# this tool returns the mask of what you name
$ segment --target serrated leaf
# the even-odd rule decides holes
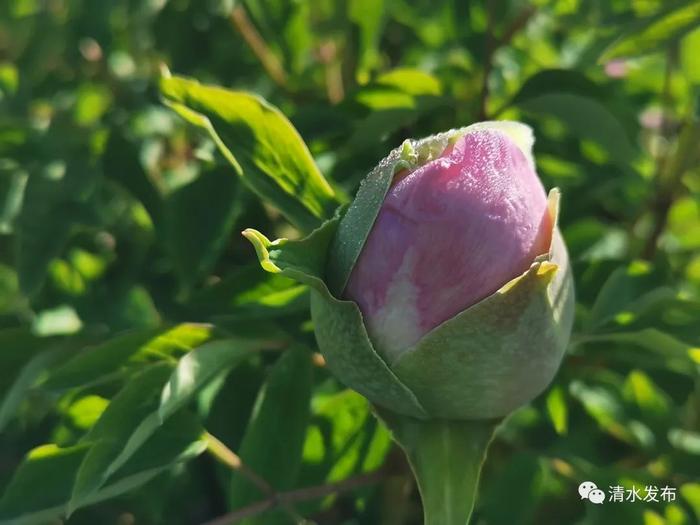
[[[293,126],[279,110],[261,98],[253,94],[200,84],[195,81],[179,77],[167,77],[160,80],[160,89],[166,103],[191,122],[206,129],[212,136],[223,155],[227,158],[243,181],[260,196],[280,209],[292,223],[305,231],[310,231],[332,215],[339,202],[336,194],[315,164],[307,147]]]
[[[240,449],[240,456],[245,464],[264,479],[276,490],[284,490],[294,487],[302,461],[302,450],[309,417],[309,408],[312,380],[312,367],[311,356],[307,348],[295,347],[288,350],[277,360],[259,394]],[[242,475],[235,475],[232,481],[229,494],[232,508],[237,508],[264,498],[264,494]],[[256,523],[265,523],[259,520],[251,519],[243,522],[247,524]]]

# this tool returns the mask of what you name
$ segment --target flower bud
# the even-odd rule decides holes
[[[344,295],[358,303],[370,335],[378,351],[391,361],[417,342],[430,330],[493,293],[506,283],[526,271],[537,256],[548,253],[552,230],[544,189],[529,158],[502,130],[477,128],[461,136],[437,158],[409,172],[405,170],[396,175],[350,277]]]
[[[302,241],[271,241],[252,229],[243,233],[254,245],[264,269],[284,274],[311,286],[311,312],[317,341],[330,370],[343,382],[386,410],[420,419],[470,420],[500,418],[540,394],[551,381],[564,355],[572,327],[574,303],[573,281],[564,243],[556,225],[560,192],[552,190],[546,198],[531,156],[533,137],[529,127],[513,122],[486,122],[405,143],[390,153],[364,180],[352,204]]]

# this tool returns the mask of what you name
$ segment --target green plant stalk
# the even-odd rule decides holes
[[[457,421],[453,420],[420,420],[387,412],[380,409],[377,413],[393,433],[393,438],[402,448],[406,454],[419,487],[424,510],[424,525],[468,525],[475,504],[481,468],[498,421],[490,420]]]

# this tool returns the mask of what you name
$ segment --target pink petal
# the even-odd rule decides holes
[[[418,341],[425,333],[496,291],[508,281],[526,271],[537,255],[547,252],[550,243],[551,227],[544,188],[522,150],[504,133],[491,129],[478,129],[467,133],[437,159],[397,179],[388,194],[347,285],[345,295],[359,304],[371,336],[379,350],[392,358]]]

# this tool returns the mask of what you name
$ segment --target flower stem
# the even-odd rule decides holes
[[[392,430],[394,439],[405,451],[417,481],[423,504],[425,525],[467,525],[474,507],[481,468],[486,455],[486,451],[498,421],[463,421],[431,420],[425,421],[381,411],[380,416]]]

